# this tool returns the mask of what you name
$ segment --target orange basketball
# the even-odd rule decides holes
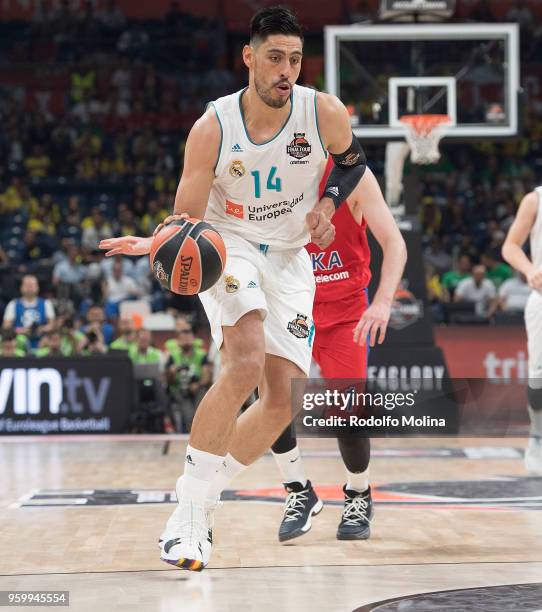
[[[162,287],[178,294],[185,295],[192,295],[205,291],[217,282],[223,272],[226,260],[226,248],[221,236],[209,223],[193,218],[187,218],[174,221],[166,226],[154,237],[150,253],[150,265],[154,275]]]

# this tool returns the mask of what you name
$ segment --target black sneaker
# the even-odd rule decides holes
[[[361,493],[351,490],[347,490],[345,485],[343,489],[345,500],[341,521],[338,528],[337,535],[337,539],[342,540],[362,540],[369,539],[370,535],[370,521],[373,516],[373,509],[370,486],[366,491]]]
[[[288,494],[286,499],[283,518],[279,530],[279,541],[282,542],[298,537],[308,532],[311,527],[311,517],[318,514],[323,509],[323,503],[317,496],[309,480],[305,486],[298,482],[285,483],[285,488]]]

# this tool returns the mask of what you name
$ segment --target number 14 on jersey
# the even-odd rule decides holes
[[[280,178],[276,177],[277,167],[272,166],[268,174],[266,186],[267,190],[271,191],[273,190],[278,192],[282,192],[282,182]],[[254,189],[256,198],[261,198],[261,184],[260,171],[256,170],[251,172],[251,174],[254,180]]]

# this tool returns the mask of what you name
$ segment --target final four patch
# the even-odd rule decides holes
[[[309,142],[305,139],[305,133],[294,133],[294,138],[291,142],[286,148],[288,155],[289,155],[297,159],[301,159],[309,155],[311,151],[311,146]]]
[[[287,324],[287,330],[293,335],[298,338],[307,338],[310,332],[309,325],[307,321],[307,316],[298,313],[296,318],[292,321]]]

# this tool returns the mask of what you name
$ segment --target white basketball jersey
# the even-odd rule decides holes
[[[311,241],[305,217],[319,199],[319,182],[322,176],[327,155],[321,142],[316,115],[316,92],[309,88],[295,85],[292,93],[290,114],[282,128],[271,140],[261,144],[252,143],[245,126],[241,103],[241,97],[245,89],[212,102],[221,126],[222,134],[218,160],[205,219],[220,232],[233,233],[253,242],[281,249],[300,248]]]
[[[530,243],[531,257],[535,268],[542,268],[542,185],[535,190],[538,195],[538,206],[535,221],[530,233]]]

